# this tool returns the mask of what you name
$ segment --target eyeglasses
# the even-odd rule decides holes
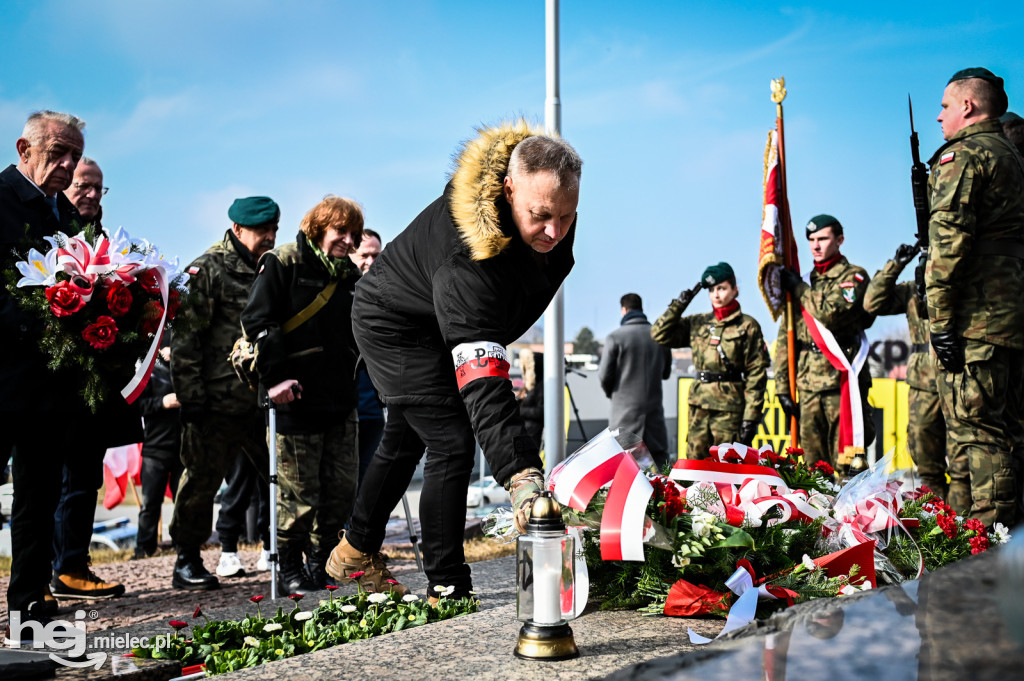
[[[106,195],[109,191],[109,187],[105,187],[97,184],[78,182],[74,182],[73,185],[74,189],[87,193],[93,189],[102,195]]]

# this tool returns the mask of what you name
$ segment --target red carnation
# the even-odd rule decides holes
[[[104,315],[97,318],[97,321],[87,326],[82,332],[82,336],[94,349],[101,350],[107,349],[115,342],[118,330],[114,318]]]
[[[151,336],[156,334],[160,327],[161,319],[163,315],[163,306],[157,301],[149,301],[144,305],[141,326],[142,333]]]
[[[106,300],[109,311],[115,317],[120,317],[127,313],[130,309],[133,301],[133,297],[129,289],[120,281],[114,280],[107,289]]]
[[[63,317],[72,315],[84,307],[85,303],[79,293],[72,289],[68,281],[62,281],[54,286],[47,287],[45,291],[46,298],[50,304],[50,308],[54,315],[58,317]]]
[[[155,269],[147,269],[136,273],[136,279],[145,291],[154,294],[160,294],[160,288]]]

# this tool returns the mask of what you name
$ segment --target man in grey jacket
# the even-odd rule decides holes
[[[671,370],[671,350],[652,341],[650,324],[642,310],[642,298],[634,293],[628,293],[620,299],[622,318],[618,329],[609,334],[605,342],[599,373],[601,387],[611,400],[609,427],[631,432],[642,438],[660,468],[668,461],[668,442],[662,402],[662,381],[669,377]]]

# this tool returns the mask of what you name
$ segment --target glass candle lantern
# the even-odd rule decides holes
[[[561,514],[561,507],[548,491],[544,491],[533,504],[525,534],[517,538],[517,618],[524,622],[514,653],[518,657],[530,659],[555,660],[576,658],[580,654],[567,621],[574,618],[575,539],[567,533]]]

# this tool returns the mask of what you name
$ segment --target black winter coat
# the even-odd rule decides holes
[[[8,274],[13,273],[12,289],[20,277],[14,264],[25,257],[31,247],[45,254],[51,246],[42,237],[54,235],[58,231],[77,233],[76,223],[81,221],[78,212],[62,192],[57,193],[57,203],[61,218],[57,219],[43,195],[13,164],[0,173],[0,413],[35,411],[77,406],[81,402],[69,383],[62,390],[60,378],[45,366],[46,359],[39,350],[39,340],[43,329],[41,320],[20,308],[8,292]]]
[[[331,280],[328,270],[311,248],[304,234],[300,232],[295,243],[285,244],[264,255],[260,260],[247,305],[241,316],[242,327],[247,338],[256,340],[258,350],[257,367],[263,385],[268,388],[288,379],[298,380],[302,387],[301,399],[277,407],[278,431],[284,434],[322,432],[342,419],[355,408],[357,400],[355,369],[357,356],[351,322],[352,291],[360,272],[348,258],[340,259],[342,266],[337,287],[329,301],[311,318],[286,335],[280,327],[309,305]]]
[[[503,484],[514,473],[528,466],[540,466],[538,446],[525,430],[508,374],[487,376],[458,384],[455,368],[461,364],[468,344],[502,345],[493,354],[504,360],[504,348],[522,336],[540,317],[574,264],[572,249],[576,223],[561,242],[548,255],[537,254],[522,241],[500,188],[511,146],[494,145],[505,152],[503,158],[468,158],[465,152],[444,194],[428,206],[384,251],[357,285],[352,313],[355,336],[373,382],[386,404],[428,405],[443,409],[467,409],[477,440],[488,459],[497,481]]]

